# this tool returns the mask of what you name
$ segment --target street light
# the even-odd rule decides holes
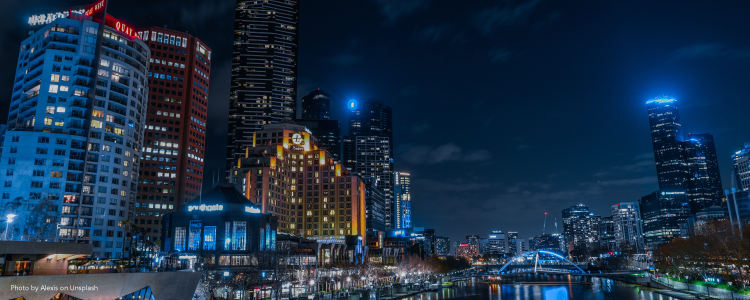
[[[6,230],[4,236],[4,240],[8,241],[7,240],[7,234],[10,222],[11,224],[12,222],[14,217],[18,216],[14,214],[9,214],[7,215],[6,216],[7,219],[6,224]]]

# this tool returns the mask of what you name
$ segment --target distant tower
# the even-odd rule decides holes
[[[297,124],[305,126],[318,138],[319,147],[329,151],[333,155],[335,163],[341,162],[341,155],[342,145],[340,124],[338,120],[330,120],[330,95],[318,89],[302,98],[300,113],[301,118],[295,121]]]
[[[301,109],[301,119],[310,120],[330,120],[330,95],[324,92],[318,88],[318,89],[310,93],[302,98]]]
[[[349,117],[349,135],[343,138],[344,150],[343,164],[346,169],[362,177],[377,177],[379,187],[384,190],[386,201],[386,230],[397,228],[394,216],[394,202],[393,145],[392,112],[390,107],[384,104],[382,100],[368,99],[362,102],[350,101],[347,106],[350,110]]]
[[[685,163],[686,159],[686,155],[678,108],[675,99],[664,97],[660,97],[647,102],[648,112],[655,158],[658,181],[659,187],[661,191],[670,192],[680,192],[684,193],[687,189],[687,175],[688,171]]]
[[[711,206],[718,206],[722,204],[723,193],[720,173],[713,136],[708,133],[701,133],[699,134],[689,133],[686,145],[689,172],[688,183],[688,197],[696,211]]]
[[[410,174],[403,172],[395,172],[394,201],[394,216],[396,227],[394,228],[412,228],[411,213]]]

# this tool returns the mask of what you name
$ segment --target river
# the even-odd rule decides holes
[[[603,278],[589,277],[582,278],[574,276],[570,277],[566,275],[529,275],[516,278],[504,278],[506,284],[487,284],[476,281],[457,283],[455,287],[434,292],[427,292],[414,296],[405,299],[410,300],[444,300],[451,299],[474,300],[497,300],[501,299],[524,300],[551,299],[592,299],[627,300],[634,299],[667,300],[673,298],[655,293],[653,289]],[[584,282],[589,284],[581,284],[580,279]]]

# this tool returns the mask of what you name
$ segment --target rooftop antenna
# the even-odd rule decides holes
[[[547,216],[547,212],[545,212],[544,215],[545,216],[544,219],[543,232],[543,234],[545,234],[546,228],[546,222]]]

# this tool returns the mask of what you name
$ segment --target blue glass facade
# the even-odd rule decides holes
[[[10,230],[14,240],[53,240],[76,243],[90,243],[94,245],[93,257],[122,257],[124,233],[119,225],[126,220],[132,220],[145,119],[144,115],[147,98],[147,66],[150,54],[145,44],[137,38],[133,39],[108,27],[102,30],[99,24],[88,20],[57,19],[24,40],[20,48],[8,120],[8,129],[0,163],[0,181],[4,182],[2,189],[2,206],[15,212],[19,217]]]

